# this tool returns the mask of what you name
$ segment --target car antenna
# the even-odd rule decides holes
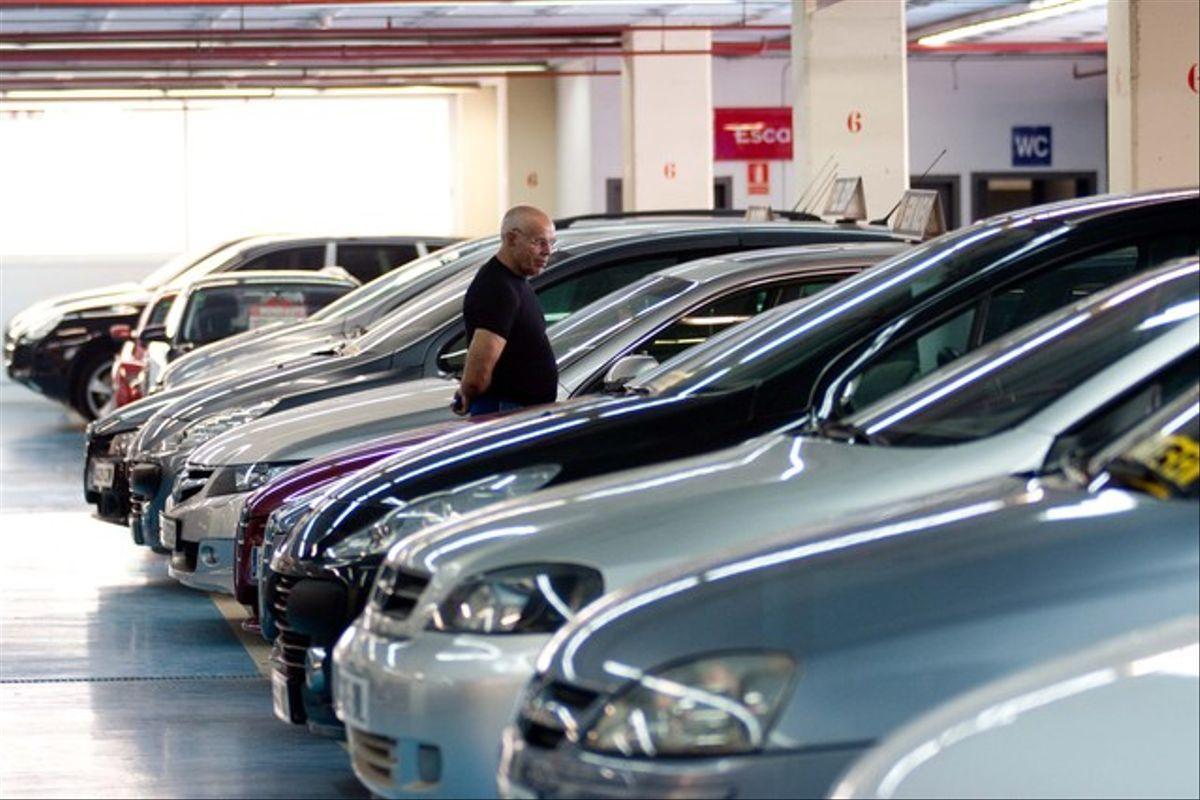
[[[879,219],[871,221],[871,225],[878,225],[885,226],[889,224],[890,218],[900,206],[903,201],[903,192],[902,197],[885,216]],[[918,177],[918,182],[924,179],[938,162],[947,153],[947,148],[943,148],[922,174]]]
[[[829,164],[833,159],[833,155],[830,155],[818,171],[810,179],[807,184],[803,193],[799,196],[797,201],[790,211],[795,212],[800,208],[802,202],[813,188],[816,180],[824,171]]]

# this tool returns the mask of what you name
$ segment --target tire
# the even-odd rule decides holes
[[[86,355],[74,373],[71,389],[71,406],[87,420],[94,420],[112,406],[114,392],[111,377],[114,354],[102,351],[95,351]]]

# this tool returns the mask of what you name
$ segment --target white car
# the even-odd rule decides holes
[[[990,797],[1000,798],[1115,797],[1196,798],[1200,793],[1200,620],[1194,616],[1172,621],[1024,671],[963,695],[899,729],[854,765],[833,789],[833,798],[891,798]]]
[[[402,542],[389,555],[366,611],[340,639],[335,651],[334,706],[347,726],[356,773],[375,794],[405,797],[419,789],[424,796],[476,795],[492,791],[495,747],[542,646],[563,622],[600,595],[688,559],[747,544],[775,533],[952,490],[997,476],[1052,471],[1067,454],[1131,426],[1164,399],[1194,384],[1198,332],[1197,262],[1145,273],[1006,336],[817,435],[785,430],[721,452],[557,487],[490,507]],[[438,754],[440,780],[433,786],[414,777],[422,747]]]

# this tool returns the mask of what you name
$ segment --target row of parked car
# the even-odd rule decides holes
[[[1074,200],[996,217],[923,243],[873,225],[638,218],[563,222],[552,264],[534,280],[561,372],[558,403],[488,418],[456,419],[448,410],[465,349],[460,300],[475,271],[498,247],[494,237],[453,244],[350,291],[306,321],[286,321],[179,354],[147,388],[157,390],[89,425],[83,490],[101,518],[129,527],[134,542],[168,554],[170,575],[196,589],[231,593],[252,610],[271,649],[273,707],[282,720],[347,738],[355,775],[377,796],[928,796],[938,794],[1197,794],[1197,704],[1200,501],[1200,194],[1194,189]]]

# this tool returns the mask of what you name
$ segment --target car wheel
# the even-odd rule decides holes
[[[76,378],[72,393],[72,406],[88,420],[96,419],[111,408],[114,402],[114,390],[111,373],[114,357],[108,353],[94,353],[88,357],[76,374]]]

